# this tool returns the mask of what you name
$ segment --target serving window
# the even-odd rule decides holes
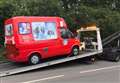
[[[43,40],[56,39],[57,37],[56,26],[55,22],[32,22],[32,30],[33,36],[35,40]]]

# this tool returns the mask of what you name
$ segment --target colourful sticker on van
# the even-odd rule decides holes
[[[35,40],[41,40],[52,39],[56,39],[57,37],[56,26],[54,22],[33,22],[32,25],[32,30],[33,36]]]

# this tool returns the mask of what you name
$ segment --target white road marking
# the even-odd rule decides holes
[[[120,66],[120,65],[118,66],[114,66],[106,67],[95,69],[88,70],[82,71],[80,71],[81,74],[86,73],[94,72],[97,71],[110,69],[119,68]]]
[[[45,78],[34,80],[23,82],[20,83],[33,83],[42,81],[47,80],[58,78],[65,76],[63,75],[59,75],[57,76],[53,76]]]
[[[119,68],[120,66],[119,64],[118,66],[114,66],[106,67],[95,69],[88,70],[82,71],[80,71],[81,74],[93,72],[97,71],[110,69]],[[53,76],[40,79],[34,80],[23,82],[20,83],[33,83],[42,81],[49,80],[62,77],[66,75],[59,75],[57,76]]]

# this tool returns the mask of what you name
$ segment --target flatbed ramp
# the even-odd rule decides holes
[[[77,56],[66,57],[61,59],[49,61],[36,65],[29,66],[25,66],[21,67],[22,66],[18,67],[13,67],[13,70],[12,68],[8,70],[2,71],[0,71],[0,77],[6,76],[10,75],[24,72],[37,69],[49,66],[57,64],[62,63],[69,61],[74,60],[81,58],[83,58],[89,56],[95,55],[100,53],[103,51],[93,51],[89,52],[85,52]],[[3,67],[4,69],[4,66]]]

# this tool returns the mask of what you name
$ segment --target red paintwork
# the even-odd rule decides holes
[[[36,52],[40,54],[42,59],[51,57],[56,56],[60,56],[64,54],[69,54],[71,51],[72,47],[76,45],[79,46],[80,44],[79,40],[78,40],[74,38],[72,38],[68,39],[68,44],[64,46],[62,42],[63,42],[63,39],[61,38],[59,29],[60,27],[60,21],[63,21],[64,23],[64,27],[67,28],[67,26],[64,20],[65,19],[63,19],[59,17],[31,17],[33,16],[28,17],[22,16],[18,16],[20,17],[14,17],[9,19],[5,21],[5,25],[10,24],[14,25],[13,26],[13,36],[5,36],[5,41],[7,53],[7,57],[10,61],[19,62],[23,62],[28,61],[28,59],[31,54]],[[18,23],[20,22],[29,22],[31,25],[31,22],[55,22],[56,24],[57,30],[57,34],[58,38],[57,39],[43,40],[35,41],[33,38],[32,30],[30,34],[23,35],[19,34],[18,29]],[[42,50],[46,47],[48,47],[48,51]],[[15,43],[15,44],[10,43],[12,42],[12,37],[13,39]]]

